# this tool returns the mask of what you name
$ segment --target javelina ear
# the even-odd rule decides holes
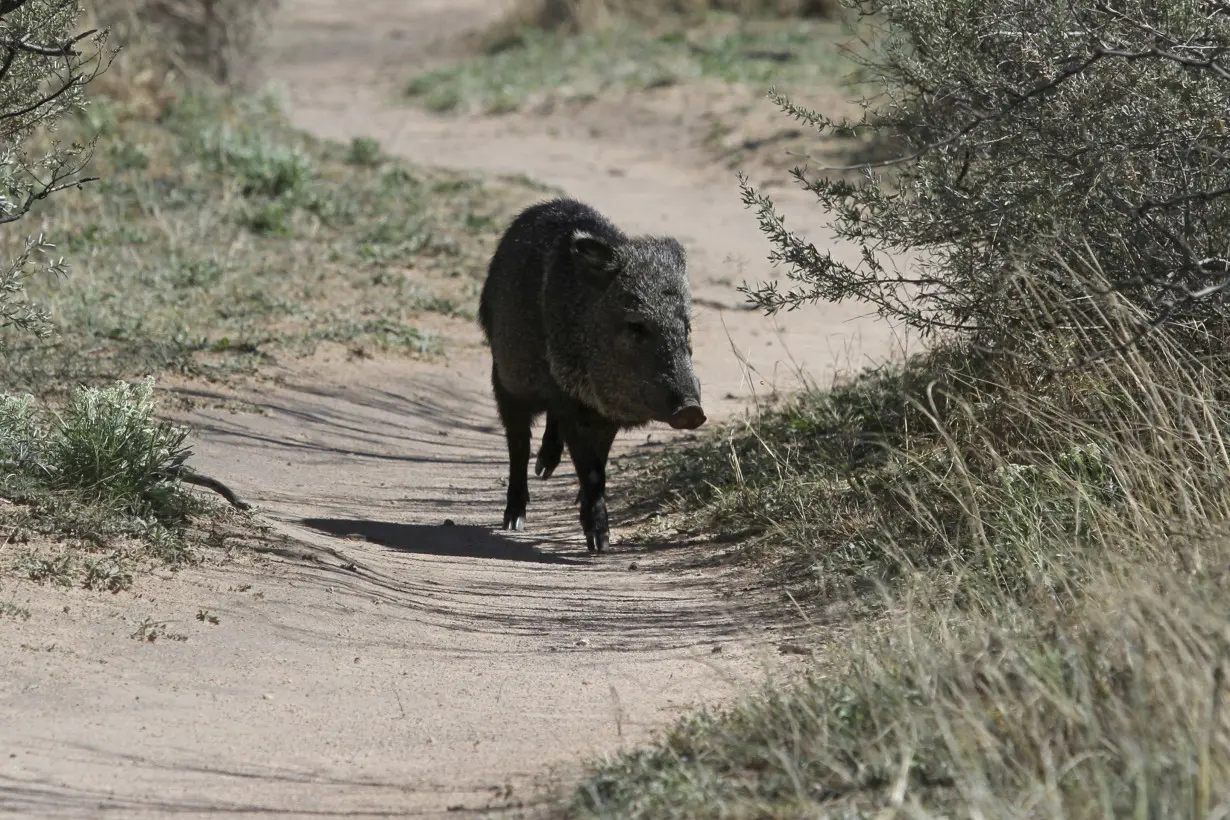
[[[578,272],[590,279],[598,286],[605,287],[614,277],[619,267],[614,248],[605,241],[583,231],[577,231],[572,235],[571,248],[574,259],[579,262]]]
[[[685,249],[679,241],[672,237],[666,237],[663,241],[663,245],[667,251],[673,263],[680,271],[685,271],[687,266],[687,254]]]

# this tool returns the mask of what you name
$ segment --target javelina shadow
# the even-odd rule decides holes
[[[581,565],[588,562],[542,551],[533,545],[503,537],[484,527],[460,525],[425,525],[349,519],[311,518],[299,521],[301,525],[338,538],[360,537],[370,542],[406,553],[462,558],[475,558],[563,565]]]

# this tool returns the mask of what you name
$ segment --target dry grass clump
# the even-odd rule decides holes
[[[997,817],[1216,817],[1230,809],[1230,718],[1224,705],[1225,664],[1230,655],[1230,612],[1225,594],[1230,554],[1230,402],[1224,370],[1230,347],[1214,339],[1198,352],[1176,334],[1164,329],[1119,357],[1096,361],[1083,372],[1056,376],[1011,362],[969,362],[958,350],[917,361],[907,375],[867,377],[849,386],[800,398],[744,428],[678,453],[669,480],[682,487],[688,470],[708,469],[709,488],[682,500],[723,531],[764,531],[756,559],[810,598],[815,612],[842,611],[848,621],[836,637],[828,626],[817,636],[826,646],[812,679],[766,691],[726,712],[689,717],[651,748],[605,760],[577,793],[572,816],[584,818],[729,817]],[[1054,293],[1037,289],[1025,294],[1047,328],[1074,309]],[[1093,353],[1099,335],[1076,328],[1062,340],[1078,358]],[[1104,321],[1120,334],[1140,320],[1126,305]]]
[[[86,12],[99,24],[117,29],[126,47],[137,53],[136,61],[148,68],[153,61],[173,65],[182,73],[201,74],[222,84],[242,84],[251,77],[252,53],[266,31],[266,25],[281,0],[89,0]]]

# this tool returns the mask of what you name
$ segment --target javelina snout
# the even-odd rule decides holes
[[[691,382],[687,391],[671,391],[670,405],[673,409],[664,421],[675,429],[693,430],[704,424],[706,419],[700,396],[700,382],[691,371],[690,356],[687,365],[688,370],[687,378],[681,381]]]
[[[691,300],[684,248],[671,237],[627,236],[589,206],[564,198],[532,206],[519,215],[504,234],[492,258],[480,299],[479,318],[493,356],[492,385],[509,450],[509,476],[504,528],[522,529],[529,497],[527,473],[533,420],[545,412],[546,422],[534,472],[545,480],[552,475],[567,447],[580,484],[580,518],[589,549],[601,552],[609,543],[604,470],[617,431],[659,420],[677,429],[696,429],[706,421],[691,360]]]
[[[672,415],[668,422],[673,428],[678,429],[692,430],[698,428],[706,421],[706,416],[702,408],[698,405],[694,404],[682,407],[679,411]]]

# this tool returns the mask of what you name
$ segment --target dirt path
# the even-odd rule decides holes
[[[488,359],[473,333],[438,366],[406,361],[315,361],[286,374],[282,386],[246,396],[262,414],[200,413],[196,466],[226,477],[296,543],[266,560],[139,581],[131,597],[25,587],[8,590],[32,615],[0,630],[0,749],[0,812],[26,817],[307,816],[535,816],[554,785],[567,783],[580,759],[634,743],[697,703],[714,702],[791,662],[775,650],[787,626],[769,618],[755,598],[723,597],[719,572],[697,567],[702,553],[682,548],[635,549],[619,545],[620,472],[613,470],[614,550],[599,560],[588,557],[577,529],[570,476],[532,484],[529,530],[514,541],[492,531],[502,508],[504,450],[487,384]],[[389,103],[389,84],[410,71],[435,39],[481,23],[495,8],[479,2],[360,0],[345,6],[323,0],[285,0],[267,71],[287,86],[294,122],[325,137],[371,136],[415,162],[531,176],[594,203],[627,229],[673,232],[690,250],[697,300],[697,366],[714,420],[741,410],[760,377],[747,378],[741,355],[768,381],[788,351],[821,382],[832,368],[886,355],[891,346],[884,328],[819,308],[791,316],[779,338],[759,314],[718,308],[740,300],[723,278],[761,275],[766,248],[729,175],[711,171],[667,123],[601,128],[549,118],[446,122]],[[142,627],[166,633],[152,644],[131,639]],[[644,434],[617,443],[621,453],[643,441]]]

